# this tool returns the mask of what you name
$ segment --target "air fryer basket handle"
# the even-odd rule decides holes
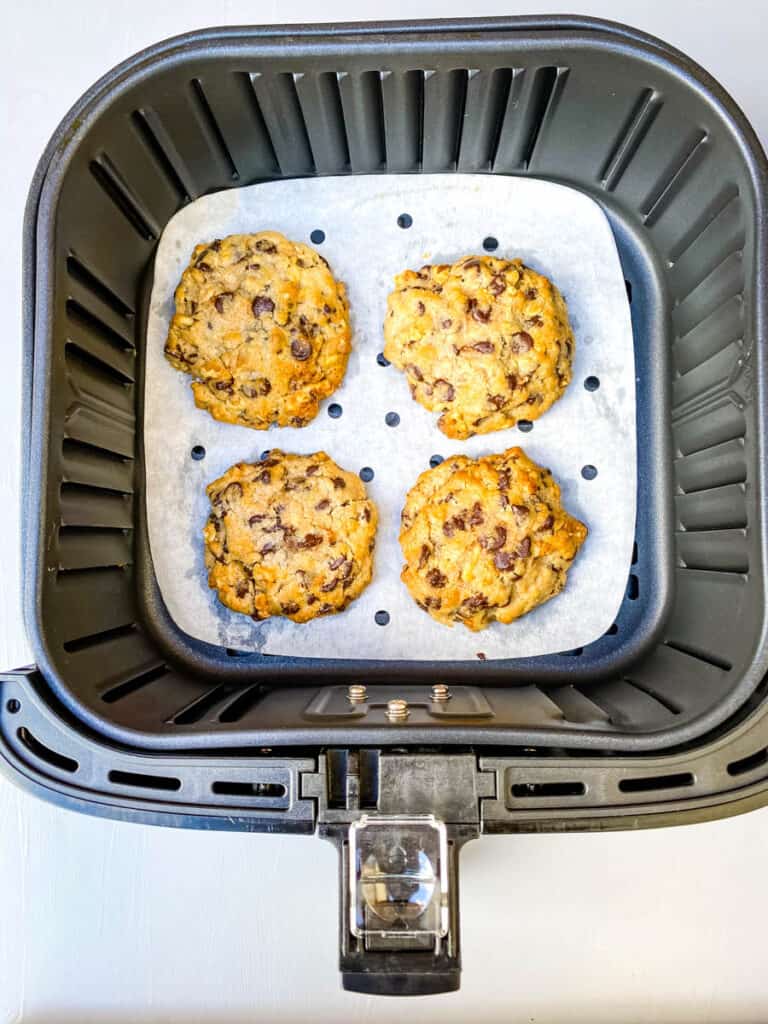
[[[458,870],[459,852],[464,843],[478,835],[473,826],[446,826],[441,822],[436,822],[445,834],[445,859],[441,878],[432,895],[432,906],[440,905],[445,933],[436,935],[420,930],[418,917],[403,931],[354,934],[355,893],[359,880],[360,855],[356,855],[350,834],[355,827],[330,827],[323,830],[324,836],[333,841],[339,850],[340,908],[339,936],[342,983],[345,990],[378,995],[426,995],[454,991],[460,987],[460,966]],[[418,880],[404,883],[409,891],[418,893],[425,886]],[[387,818],[375,816],[368,821],[386,825]],[[369,885],[381,890],[384,883],[373,881]],[[358,908],[363,915],[368,908]]]

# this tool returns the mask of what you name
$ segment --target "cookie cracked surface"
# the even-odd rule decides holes
[[[559,593],[565,587],[568,570],[588,532],[587,527],[561,508],[560,489],[549,471],[532,462],[519,447],[475,459],[457,455],[422,473],[408,494],[402,514],[400,541],[405,561],[401,577],[417,604],[446,626],[458,622],[477,632],[495,621],[508,624]]]
[[[334,278],[326,261],[308,245],[290,241],[278,232],[267,231],[257,234],[233,235],[196,248],[175,292],[175,311],[166,340],[165,355],[174,367],[192,376],[195,403],[218,420],[263,430],[272,425],[302,427],[316,416],[320,402],[334,392],[343,379],[351,346],[349,312],[344,284]]]
[[[206,488],[212,509],[204,529],[205,555],[209,586],[217,590],[220,601],[228,607],[258,620],[273,616],[285,616],[299,623],[344,610],[363,591],[371,579],[377,511],[358,475],[343,470],[323,452],[305,456],[272,450],[261,463],[238,463]]]
[[[460,439],[513,426],[520,420],[534,420],[543,414],[563,394],[571,380],[574,340],[564,300],[553,283],[518,260],[506,260],[488,256],[468,256],[451,265],[424,266],[418,271],[407,270],[397,275],[384,324],[384,356],[406,375],[413,397],[428,410],[442,413],[437,425],[448,437]]]

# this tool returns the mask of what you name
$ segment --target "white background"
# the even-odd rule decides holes
[[[759,1021],[768,1019],[765,922],[768,918],[768,809],[718,823],[639,833],[487,838],[469,845],[462,856],[464,975],[460,994],[393,1003],[341,992],[336,973],[336,852],[314,839],[152,829],[76,815],[39,803],[0,779],[0,1021],[30,1024],[127,1024],[134,1021],[239,1024],[255,1021],[475,1021],[534,1022]],[[512,2],[397,2],[266,3],[134,0],[129,3],[23,0],[4,12],[1,67],[0,274],[3,316],[0,343],[3,387],[0,405],[0,668],[30,661],[20,618],[18,536],[20,348],[20,243],[23,202],[37,158],[66,108],[103,72],[138,49],[172,34],[208,25],[374,18],[557,12],[568,0],[516,5]],[[641,0],[578,4],[577,11],[625,21],[665,38],[707,66],[741,104],[765,143],[768,137],[763,5],[749,2]]]

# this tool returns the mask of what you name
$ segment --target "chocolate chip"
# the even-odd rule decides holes
[[[310,356],[312,352],[312,347],[309,341],[297,338],[292,341],[290,348],[292,356],[298,361],[306,361]]]
[[[444,533],[447,537],[452,537],[457,530],[466,531],[466,522],[462,515],[459,514],[455,515],[444,523],[442,528]]]
[[[496,296],[500,295],[506,288],[506,279],[501,273],[494,276],[489,284],[488,288],[491,293]]]
[[[529,513],[529,510],[526,505],[514,504],[510,506],[516,518],[519,521],[528,517]]]
[[[490,320],[491,314],[491,310],[484,310],[479,307],[476,299],[470,298],[467,302],[467,310],[473,319],[479,322],[486,323]]]
[[[441,608],[442,603],[442,599],[438,597],[426,596],[424,600],[424,605],[425,609],[431,608],[437,610]]]
[[[529,537],[525,537],[518,546],[516,553],[519,558],[524,558],[529,556],[531,549],[531,541]]]
[[[217,252],[221,249],[221,239],[216,239],[210,244],[209,248],[214,251]]]
[[[419,315],[423,315],[425,312],[425,306],[423,302],[419,301],[417,304],[417,311]]]
[[[277,248],[275,244],[266,239],[258,239],[255,244],[255,248],[261,252],[273,254],[277,252]]]
[[[239,500],[243,495],[243,486],[238,482],[231,482],[219,495],[219,499],[223,502],[231,502]]]
[[[325,615],[330,613],[334,611],[333,605],[327,602],[325,602],[319,610],[319,615]]]
[[[227,301],[233,297],[233,292],[224,292],[217,295],[214,300],[214,306],[219,314],[223,314],[225,301]]]
[[[500,550],[495,553],[494,558],[494,566],[499,570],[508,570],[514,567],[515,558],[507,551]]]
[[[272,388],[271,383],[268,379],[264,378],[250,384],[245,384],[240,387],[240,391],[245,397],[254,398],[261,396],[265,396],[270,393]]]
[[[423,568],[429,560],[430,552],[430,548],[426,545],[422,545],[418,565],[419,569]]]
[[[254,316],[259,317],[266,313],[270,313],[274,311],[275,307],[274,301],[266,295],[256,296],[252,303],[252,309]]]
[[[315,474],[319,469],[319,464],[312,464],[306,468],[306,476],[311,476]]]
[[[493,535],[484,537],[480,539],[481,546],[487,550],[492,551],[497,551],[503,547],[507,539],[507,530],[505,526],[499,524],[495,526]]]
[[[329,499],[324,499],[316,504],[315,509],[319,511],[324,511],[329,508],[331,503]]]
[[[554,518],[552,514],[549,514],[541,525],[537,530],[537,532],[543,532],[551,530],[554,524]]]
[[[299,605],[295,603],[281,604],[281,610],[283,614],[287,615],[291,615],[295,614],[299,612]]]
[[[508,470],[502,470],[499,474],[498,485],[499,489],[508,489],[510,485],[510,474]]]
[[[487,659],[487,655],[483,652],[476,652],[476,656],[479,660],[484,661],[488,660]]]
[[[542,327],[544,322],[541,316],[537,314],[531,317],[526,320],[526,324],[529,326]]]
[[[257,478],[258,481],[264,484],[269,484],[271,481],[271,475],[269,470],[265,470],[259,474]]]
[[[319,534],[311,534],[311,533],[304,536],[303,540],[298,543],[298,547],[302,549],[311,549],[323,543],[323,537]]]
[[[319,599],[315,595],[311,595],[307,597],[307,605],[312,605],[316,603]]]
[[[239,581],[236,587],[236,594],[238,598],[244,598],[249,592],[249,587],[248,583],[244,581]]]
[[[268,542],[260,548],[259,554],[262,556],[275,552],[277,549],[277,544],[273,542]]]
[[[485,517],[480,502],[475,502],[471,512],[469,522],[471,526],[475,526],[482,525],[485,520]]]
[[[366,506],[362,511],[362,515],[365,521],[369,522],[371,518],[371,513],[370,508]]]
[[[259,270],[261,265],[258,263],[253,262],[255,263],[248,263],[246,269],[251,270],[257,271]]]
[[[488,403],[494,406],[498,410],[503,408],[507,401],[506,397],[500,394],[495,395],[488,395],[486,396]]]
[[[495,351],[495,345],[491,342],[486,340],[475,343],[470,347],[476,352],[487,354]]]
[[[533,340],[527,332],[519,332],[511,336],[510,345],[511,350],[515,353],[527,353],[533,346]]]
[[[455,396],[455,388],[451,383],[441,378],[435,380],[434,389],[438,391],[438,397],[441,401],[450,402],[454,400]]]
[[[335,489],[343,489],[346,487],[346,483],[343,478],[339,477],[335,477],[331,480]]]
[[[331,307],[326,303],[323,306],[323,311],[326,315],[330,315],[333,311]]]
[[[228,393],[232,394],[234,389],[233,387],[233,383],[230,379],[230,382],[222,381],[215,382],[214,386],[215,390],[228,392]]]
[[[518,382],[517,377],[513,374],[508,374],[506,377],[507,384],[509,389],[514,392],[518,386]]]
[[[249,518],[248,523],[251,527],[261,522],[268,517],[264,514],[254,514]]]
[[[475,258],[470,258],[463,263],[462,267],[464,270],[475,269],[479,269],[481,264],[479,259]]]
[[[525,290],[524,296],[526,300],[531,301],[535,300],[538,296],[538,290],[532,287],[530,287]]]
[[[200,261],[195,264],[196,268],[204,272],[210,272],[212,269],[208,263],[204,261]]]
[[[479,610],[488,608],[488,598],[483,594],[476,594],[478,595],[473,595],[462,602],[461,608],[469,613]]]
[[[453,322],[452,319],[448,318],[442,321],[442,328],[447,329],[451,327]]]
[[[320,588],[321,592],[329,592],[333,590],[338,586],[340,582],[339,578],[333,578],[333,579],[323,584]]]
[[[447,582],[447,576],[442,573],[439,569],[434,568],[427,573],[427,580],[430,585],[435,588],[441,588],[445,586]]]
[[[413,364],[409,364],[405,366],[405,371],[412,376],[419,382],[423,381],[423,375],[419,368]]]
[[[328,562],[328,567],[332,570],[339,568],[346,560],[344,555],[341,555],[333,559]]]

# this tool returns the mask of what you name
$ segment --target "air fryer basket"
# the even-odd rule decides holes
[[[455,859],[460,844],[479,830],[618,826],[690,807],[700,816],[746,775],[757,801],[768,739],[760,686],[765,670],[765,158],[747,122],[719,86],[684,56],[635,31],[583,18],[524,18],[467,22],[211,30],[171,40],[134,57],[99,81],[68,114],[44,154],[30,195],[25,232],[25,317],[28,430],[25,506],[26,617],[38,670],[3,682],[2,729],[6,758],[19,772],[78,807],[178,824],[324,832],[345,850],[346,830],[362,813],[436,815],[450,825],[451,928],[439,960],[412,979],[413,948],[398,976],[399,991],[449,987],[457,966]],[[535,659],[445,664],[305,660],[247,655],[198,643],[180,632],[166,612],[155,581],[146,533],[141,435],[144,325],[155,243],[173,212],[198,195],[260,181],[316,174],[420,172],[530,174],[582,189],[603,205],[616,236],[631,302],[637,369],[638,502],[636,551],[623,604],[612,630],[586,648]],[[354,944],[342,920],[342,961],[356,988],[395,959],[397,946]],[[394,695],[410,701],[407,722],[388,721],[385,702]],[[503,236],[503,211],[488,211],[487,233]],[[430,686],[439,681],[451,686],[449,703],[431,701]],[[367,683],[368,701],[351,704],[346,687]]]

